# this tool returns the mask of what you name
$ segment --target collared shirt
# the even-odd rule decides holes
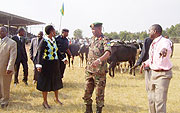
[[[149,65],[152,70],[170,70],[172,68],[172,64],[170,60],[170,56],[172,51],[171,46],[172,46],[172,42],[168,39],[165,38],[161,36],[157,37],[156,40],[155,38],[151,44],[149,51],[149,58],[146,62],[145,60],[145,65],[147,66]],[[162,55],[160,58],[160,53],[162,49],[165,49],[163,48],[167,49],[167,53],[166,57],[162,57]]]
[[[57,45],[59,50],[57,51],[61,52],[66,53],[67,50],[69,46],[69,42],[67,38],[62,36],[63,35],[61,35],[57,37],[56,40]]]
[[[52,40],[46,36],[43,38],[45,39],[51,42],[51,43],[55,43],[55,39],[56,38],[52,37]]]
[[[57,45],[58,49],[58,53],[59,59],[63,61],[63,62],[68,59],[66,59],[66,55],[65,52],[66,54],[68,47],[69,49],[69,40],[65,37],[64,37],[61,35],[59,35],[59,36],[55,38]]]
[[[0,37],[0,43],[2,43],[7,37],[7,36],[2,39]]]
[[[20,41],[21,39],[20,40],[21,35],[20,37],[18,33],[17,36]]]

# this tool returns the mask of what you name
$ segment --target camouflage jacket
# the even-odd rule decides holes
[[[102,36],[100,37],[92,37],[89,49],[88,60],[86,68],[86,72],[87,71],[91,73],[95,73],[97,74],[104,75],[107,71],[107,61],[104,61],[96,67],[95,68],[90,65],[97,59],[103,55],[106,51],[110,51],[111,53],[111,47],[109,42]]]

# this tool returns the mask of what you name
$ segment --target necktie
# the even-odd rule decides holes
[[[20,37],[20,41],[22,42],[23,37]]]

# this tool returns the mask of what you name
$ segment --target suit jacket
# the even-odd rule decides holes
[[[58,49],[58,52],[57,52],[59,60],[64,60],[62,59],[66,58],[66,54],[64,53],[67,53],[67,49],[69,48],[69,42],[67,38],[65,37],[64,39],[61,34],[60,36],[59,34],[59,36],[55,38]]]
[[[22,60],[26,61],[27,63],[28,57],[27,59],[27,54],[25,46],[25,38],[23,37],[20,41],[18,37],[19,36],[13,36],[12,38],[15,42],[16,40],[17,46],[17,55],[16,64],[20,62]]]
[[[147,60],[148,58],[149,60],[149,49],[152,42],[152,39],[148,37],[148,38],[145,39],[144,42],[142,50],[140,57],[137,62],[136,64],[137,66],[141,65],[141,63]]]
[[[42,39],[39,39],[37,36],[35,39],[34,37],[31,41],[29,52],[30,52],[30,58],[36,65],[38,53],[38,48],[39,44]]]
[[[0,73],[2,74],[6,74],[6,70],[9,70],[14,71],[14,65],[16,60],[17,54],[17,46],[16,42],[9,38],[10,37],[4,37],[6,38],[2,41],[4,42],[0,42]]]

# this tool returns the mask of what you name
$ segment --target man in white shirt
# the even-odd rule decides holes
[[[149,108],[149,112],[152,113],[166,113],[166,105],[168,89],[170,81],[172,77],[172,64],[170,60],[170,56],[172,51],[171,46],[172,44],[170,40],[163,37],[162,34],[162,28],[159,24],[155,24],[150,27],[149,32],[150,38],[154,40],[153,41],[150,46],[149,53],[149,59],[145,61],[142,65],[140,69],[141,72],[142,70],[142,68],[147,67],[149,66],[151,70],[151,74],[149,75],[150,80],[148,84],[149,91],[148,92]]]

